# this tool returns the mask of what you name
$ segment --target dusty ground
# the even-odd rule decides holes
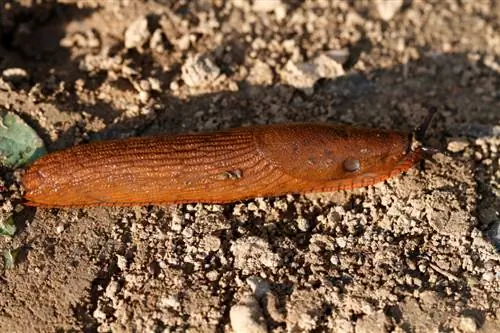
[[[401,176],[373,187],[338,193],[263,198],[227,205],[188,205],[127,208],[57,209],[30,209],[19,206],[19,188],[11,170],[3,170],[2,218],[14,214],[18,229],[16,236],[0,238],[0,250],[19,249],[16,266],[0,275],[0,332],[138,331],[153,332],[500,332],[500,168],[500,3],[496,1],[409,1],[392,3],[398,12],[378,7],[371,1],[265,1],[254,4],[235,1],[11,1],[0,0],[0,108],[16,112],[41,135],[50,151],[99,139],[177,132],[212,130],[255,124],[301,121],[336,122],[409,131],[422,120],[431,104],[440,109],[429,133],[429,144],[449,151]],[[308,64],[316,73],[304,72],[302,63]],[[3,70],[21,68],[21,72]]]

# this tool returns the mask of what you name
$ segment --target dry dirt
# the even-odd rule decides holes
[[[500,332],[500,168],[500,1],[391,1],[380,7],[371,1],[194,1],[0,0],[0,108],[16,112],[40,134],[50,151],[97,140],[164,133],[207,131],[257,124],[296,122],[336,122],[409,131],[423,119],[432,105],[439,109],[429,133],[429,144],[448,152],[380,185],[352,191],[255,199],[228,205],[187,205],[120,208],[56,209],[21,208],[19,186],[12,170],[2,170],[2,219],[14,214],[18,230],[14,237],[0,237],[0,250],[17,249],[15,268],[0,270],[0,332],[11,332],[391,332]]]

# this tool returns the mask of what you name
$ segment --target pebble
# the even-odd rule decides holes
[[[332,79],[344,75],[345,72],[341,64],[336,61],[325,52],[309,62],[296,63],[292,61],[288,61],[283,72],[281,72],[282,79],[288,84],[296,88],[303,90],[306,94],[311,95],[314,91],[313,89],[314,85],[319,79],[324,78]]]
[[[156,29],[153,33],[149,42],[149,47],[156,52],[161,53],[165,51],[166,40],[162,30],[160,29]]]
[[[220,249],[221,244],[221,240],[217,237],[212,235],[207,235],[209,236],[205,236],[202,241],[202,246],[206,251],[210,251],[215,252]]]
[[[181,78],[187,85],[191,87],[195,87],[204,86],[214,81],[218,77],[220,73],[220,69],[213,63],[211,59],[207,57],[200,54],[196,54],[195,56],[188,58],[186,62],[182,67],[182,73]]]
[[[459,328],[460,326],[461,331],[469,333],[470,332],[475,332],[479,329],[478,328],[476,321],[473,318],[465,316],[462,316],[460,319]]]
[[[2,76],[6,81],[13,83],[19,83],[27,79],[28,75],[27,71],[21,68],[8,68],[4,70],[3,69]]]
[[[58,225],[56,228],[56,233],[61,234],[64,230],[64,226],[62,225]]]
[[[151,33],[148,28],[148,22],[146,17],[142,16],[136,20],[126,29],[124,39],[125,46],[127,49],[134,48],[140,49],[149,39],[151,35]]]
[[[271,85],[273,82],[273,73],[271,67],[267,63],[257,60],[253,67],[251,69],[247,79],[251,84],[258,85]]]
[[[252,9],[257,12],[269,12],[274,11],[279,7],[283,6],[282,1],[280,0],[254,0],[253,4]]]
[[[121,271],[125,271],[127,267],[127,259],[123,256],[116,254],[117,264],[118,267]]]
[[[215,270],[213,270],[206,273],[206,275],[207,279],[212,282],[214,282],[218,279],[219,275],[217,271]]]
[[[345,248],[347,244],[347,241],[345,237],[340,237],[336,239],[336,241],[337,245],[341,248]]]
[[[467,140],[463,139],[453,139],[448,142],[447,149],[448,150],[451,152],[456,153],[464,151],[469,145],[469,143]]]
[[[162,92],[161,83],[159,79],[152,77],[148,77],[148,80],[151,90],[159,92]]]
[[[143,104],[146,104],[148,101],[150,97],[150,93],[147,91],[141,91],[138,93],[138,97],[139,101]]]
[[[387,21],[391,20],[398,11],[399,11],[403,4],[403,0],[377,0],[376,5],[379,15],[382,20]]]
[[[231,245],[230,251],[234,254],[234,264],[236,268],[248,270],[260,270],[264,267],[273,268],[278,267],[281,263],[281,259],[279,255],[272,252],[268,243],[264,240],[255,236],[248,237],[239,239]]]
[[[482,275],[482,279],[488,282],[492,282],[495,278],[495,274],[492,272],[486,272]]]
[[[159,302],[160,307],[171,308],[175,310],[179,310],[181,306],[181,303],[178,297],[176,296],[167,296],[169,297],[164,297],[160,298]]]
[[[350,55],[349,49],[345,48],[343,49],[342,49],[326,51],[325,54],[329,57],[336,61],[337,63],[342,64],[346,63]]]
[[[232,306],[229,314],[231,326],[235,333],[263,333],[268,331],[265,322],[262,312],[256,299],[252,296],[246,296],[235,305]]]
[[[310,226],[309,221],[303,217],[298,217],[297,220],[297,226],[299,230],[303,232],[307,232],[309,230]]]

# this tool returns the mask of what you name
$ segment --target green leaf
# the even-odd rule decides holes
[[[15,233],[16,232],[16,228],[13,217],[11,215],[4,223],[0,222],[0,235],[12,237]]]
[[[11,168],[15,168],[31,162],[44,155],[47,153],[42,140],[32,128],[23,121],[20,117],[13,113],[4,111],[0,113],[0,163],[5,166]]]
[[[6,250],[2,253],[2,254],[4,258],[4,266],[6,270],[14,268],[15,262],[16,251]]]

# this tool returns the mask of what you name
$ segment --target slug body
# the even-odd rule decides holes
[[[244,128],[212,133],[170,135],[106,141],[81,145],[47,155],[38,160],[27,169],[22,178],[27,205],[53,207],[110,205],[129,205],[200,202],[209,203],[223,203],[261,196],[275,196],[290,193],[321,192],[349,189],[371,185],[398,174],[413,166],[422,156],[421,148],[412,149],[411,135],[394,131],[358,128],[342,125],[288,124]]]

